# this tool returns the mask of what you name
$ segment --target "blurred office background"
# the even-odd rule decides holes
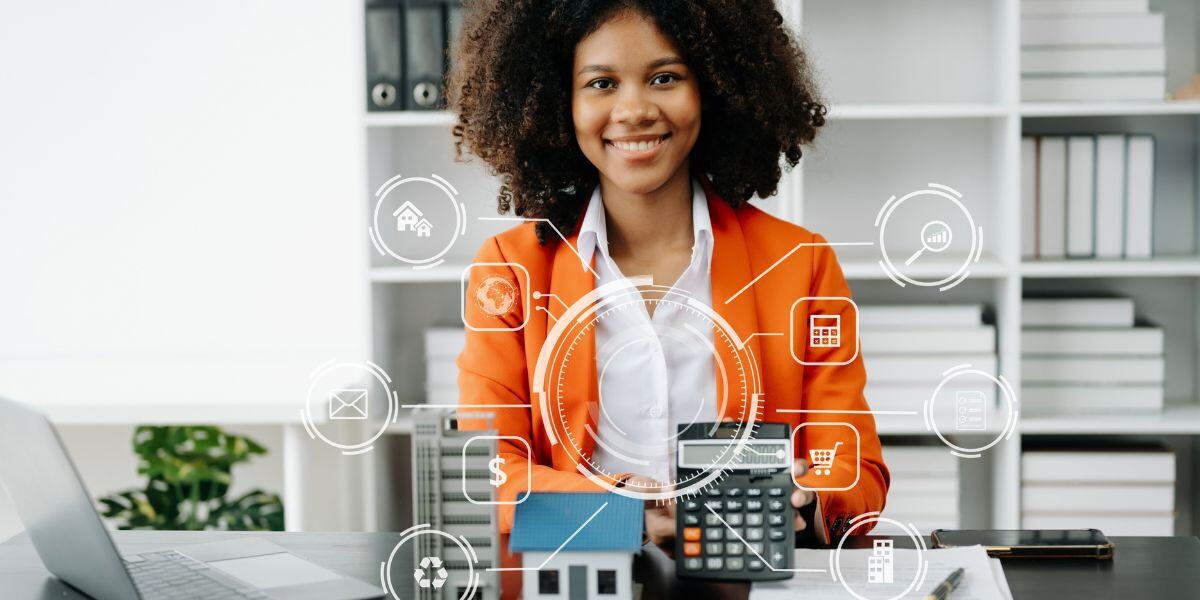
[[[0,9],[0,165],[0,394],[40,405],[56,420],[90,490],[98,496],[139,484],[130,438],[137,424],[213,423],[261,441],[271,452],[235,472],[235,486],[281,492],[289,530],[396,530],[413,522],[412,411],[404,408],[369,452],[348,456],[310,436],[299,420],[313,372],[328,361],[373,361],[386,370],[402,404],[455,402],[453,358],[461,334],[459,277],[482,240],[508,224],[471,221],[438,266],[420,270],[377,251],[368,234],[377,189],[397,174],[444,177],[456,187],[470,217],[493,216],[496,183],[479,164],[454,163],[448,113],[423,106],[402,66],[377,63],[389,44],[367,38],[368,12],[384,32],[393,3],[255,0],[248,2],[9,3]],[[871,217],[888,198],[939,183],[955,187],[985,235],[983,255],[967,280],[949,291],[896,286],[870,252],[838,251],[860,306],[905,306],[864,319],[863,345],[871,380],[867,398],[877,409],[918,410],[944,369],[967,360],[1004,374],[1024,399],[1018,431],[973,461],[953,457],[916,416],[880,415],[878,422],[895,479],[886,514],[921,527],[1099,527],[1111,534],[1195,534],[1200,528],[1200,449],[1198,181],[1200,103],[1189,86],[1200,69],[1200,6],[1188,0],[778,0],[808,48],[833,111],[815,147],[762,208],[839,241],[873,240],[877,233]],[[1119,202],[1138,197],[1137,212],[1117,203],[1120,221],[1095,223],[1112,206],[1071,200],[1067,181],[1097,181],[1104,164],[1122,165]],[[5,498],[0,496],[0,540],[21,529]],[[1079,304],[1032,303],[1023,328],[1023,298],[1071,295]],[[1096,59],[1097,38],[1119,53]],[[418,38],[398,27],[395,45]],[[1100,162],[1105,142],[1122,151]],[[1114,230],[1120,242],[1114,252],[1103,243]],[[921,319],[931,310],[955,319]]]

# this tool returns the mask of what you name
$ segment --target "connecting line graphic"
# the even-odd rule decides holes
[[[581,265],[588,271],[590,271],[594,276],[599,277],[599,275],[591,268],[590,264],[586,263],[575,247],[568,243],[566,238],[561,232],[549,219],[541,218],[509,217],[478,217],[479,220],[486,221],[535,222],[548,224],[556,234],[563,242],[580,260]]]
[[[770,562],[765,559],[746,542],[738,532],[733,529],[711,506],[706,503],[705,506],[725,527],[734,536],[745,546],[747,550],[756,556],[770,571],[777,572],[810,573],[818,573],[825,574],[828,570],[817,568],[796,568],[786,569],[773,567]]]
[[[741,345],[739,346],[739,350],[744,349],[746,345],[748,345],[751,339],[757,336],[776,336],[781,337],[785,334],[781,332],[772,332],[768,333],[754,332],[741,341]]]
[[[848,410],[826,409],[775,409],[775,412],[781,413],[818,414],[861,414],[884,415],[919,415],[919,411],[880,410]]]
[[[466,405],[454,404],[401,404],[400,408],[412,408],[416,409],[425,408],[439,408],[462,409],[466,410],[492,408],[531,408],[531,404],[470,404]]]
[[[511,567],[507,568],[497,567],[491,567],[484,569],[487,571],[539,571],[552,561],[557,554],[593,520],[602,511],[607,507],[608,502],[605,502],[582,524],[552,553],[540,564],[536,567]]]
[[[532,294],[534,299],[539,299],[542,297],[546,297],[551,298],[558,302],[562,306],[564,310],[569,309],[569,306],[556,294],[549,293],[545,292],[536,291]]]
[[[552,319],[557,323],[558,318],[553,315],[546,307],[540,306],[536,306],[534,310],[539,310],[544,312]]]
[[[848,246],[872,246],[875,242],[827,242],[821,243],[807,242],[803,242],[798,244],[752,280],[742,288],[725,300],[725,304],[729,304],[761,279],[780,264],[799,250],[805,247],[825,247]]]

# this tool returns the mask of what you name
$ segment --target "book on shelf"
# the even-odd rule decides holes
[[[887,501],[882,516],[904,523],[912,523],[924,534],[939,528],[957,528],[960,523],[960,480],[958,460],[942,447],[893,444],[885,441],[882,451],[891,476]]]
[[[1169,512],[1174,510],[1174,482],[1128,484],[1079,482],[1073,481],[1068,483],[1025,483],[1022,487],[1022,509],[1029,512],[1057,512],[1064,507],[1083,512],[1108,512],[1112,511],[1129,512]]]
[[[1021,331],[1021,350],[1024,355],[1109,355],[1113,356],[1162,355],[1164,348],[1164,337],[1162,328],[1150,326],[1139,326],[1131,328],[1115,327],[1093,328],[1026,328]]]
[[[950,353],[987,353],[994,352],[996,348],[996,329],[990,325],[971,327],[946,327],[915,325],[890,327],[870,327],[861,329],[860,334],[864,355],[871,356],[878,354],[927,354]]]
[[[1040,140],[1038,159],[1038,253],[1041,258],[1063,258],[1066,253],[1066,139],[1058,136],[1043,136]]]
[[[1120,327],[1129,328],[1134,326],[1134,304],[1132,299],[1119,297],[1107,298],[1023,298],[1021,311],[1022,327]]]
[[[954,354],[952,355],[893,355],[871,356],[868,368],[869,378],[875,383],[928,383],[936,385],[942,378],[944,372],[956,366],[967,363],[984,372],[996,372],[996,354]]]
[[[1094,255],[1094,215],[1095,197],[1094,192],[1095,170],[1095,136],[1070,136],[1067,141],[1066,189],[1066,220],[1065,247],[1066,255],[1073,258],[1090,257]]]
[[[1020,4],[1021,14],[1026,15],[1086,14],[1111,14],[1144,13],[1149,12],[1149,0],[1022,0]]]
[[[924,323],[935,324],[939,327],[975,327],[983,324],[983,304],[913,304],[911,305],[859,305],[859,321],[862,329],[881,327],[908,327],[916,323]]]
[[[1032,357],[1024,356],[1022,360],[1022,384],[1049,383],[1140,384],[1161,384],[1164,380],[1164,361],[1162,357]]]
[[[1162,13],[1141,12],[1135,13],[1083,14],[1079,13],[1061,14],[1024,15],[1021,19],[1021,47],[1042,46],[1077,46],[1162,45],[1164,41],[1164,17]]]
[[[1024,136],[1021,143],[1021,212],[1022,248],[1021,253],[1023,258],[1033,258],[1037,256],[1038,250],[1037,185],[1038,138],[1033,136]]]
[[[1126,144],[1125,135],[1099,135],[1096,140],[1095,227],[1095,253],[1098,258],[1121,258],[1124,252],[1124,196],[1125,190]]]
[[[1020,84],[1022,101],[1107,101],[1111,102],[1154,101],[1163,101],[1165,97],[1166,77],[1162,74],[1141,74],[1119,75],[1109,74],[1105,75],[1072,75],[1022,76]]]
[[[1136,482],[1140,483],[1155,482],[1173,483],[1175,479],[1175,455],[1170,449],[1155,446],[1151,447],[1128,448],[1118,447],[1110,448],[1027,450],[1022,453],[1022,480],[1026,483],[1035,482],[1055,484],[1066,482]]]
[[[1150,258],[1153,253],[1154,173],[1155,141],[1153,137],[1148,135],[1132,135],[1127,138],[1126,156],[1125,226],[1124,255],[1128,258]]]
[[[929,400],[936,385],[937,381],[905,382],[893,382],[879,381],[876,377],[873,366],[873,359],[867,357],[868,382],[864,390],[864,396],[872,410],[883,411],[915,411],[919,414],[923,410],[925,402]],[[956,386],[953,381],[939,392],[951,398],[959,391],[969,391],[982,393],[985,405],[991,407],[996,406],[997,392],[995,386],[991,385],[981,388],[965,383]]]
[[[1161,412],[1164,406],[1164,390],[1161,384],[1126,385],[1052,384],[1023,383],[1021,389],[1021,403],[1024,408],[1024,416],[1039,415],[1120,414],[1141,414]]]
[[[1021,75],[1075,75],[1128,74],[1160,74],[1166,72],[1165,49],[1162,45],[1150,47],[1056,47],[1024,48],[1021,52]]]

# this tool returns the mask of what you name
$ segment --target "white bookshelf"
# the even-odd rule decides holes
[[[979,500],[962,511],[964,527],[1017,528],[1020,523],[1020,456],[1023,442],[1097,437],[1165,440],[1179,452],[1180,511],[1176,533],[1194,535],[1200,528],[1200,502],[1195,489],[1200,477],[1200,384],[1195,373],[1200,357],[1200,252],[1197,247],[1200,152],[1200,102],[1120,103],[1021,103],[1019,96],[1019,0],[780,0],[785,17],[798,26],[831,109],[829,123],[797,169],[785,175],[779,196],[760,203],[766,210],[817,231],[832,241],[874,240],[873,215],[890,196],[920,189],[932,181],[956,187],[985,233],[985,253],[966,283],[944,293],[895,286],[878,265],[875,250],[838,249],[843,268],[861,302],[984,302],[996,326],[999,371],[1020,390],[1020,301],[1024,293],[1053,291],[1110,292],[1133,296],[1140,314],[1167,329],[1167,408],[1162,414],[1130,416],[1023,417],[1016,435],[962,466],[961,497]],[[1022,132],[1100,131],[1156,133],[1163,156],[1157,174],[1156,258],[1139,261],[1086,260],[1022,261],[1019,252],[1019,143]],[[504,227],[475,223],[444,264],[421,272],[375,257],[370,274],[374,295],[376,359],[400,382],[402,401],[420,400],[423,377],[421,333],[425,327],[458,323],[458,278],[482,239]],[[495,182],[476,164],[461,165],[450,160],[449,113],[367,114],[369,184],[372,190],[393,174],[437,172],[458,184],[471,216],[494,215]],[[1200,69],[1200,9],[1190,0],[1151,0],[1152,10],[1168,12],[1168,88],[1175,88]],[[884,438],[929,439],[919,418],[880,416],[878,422]]]

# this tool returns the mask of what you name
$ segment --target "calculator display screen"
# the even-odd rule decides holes
[[[782,468],[790,465],[789,443],[783,442],[745,442],[739,460],[730,461],[729,458],[734,442],[681,442],[678,462],[680,467],[689,468],[709,468],[715,466],[720,462],[734,469],[765,468]]]

